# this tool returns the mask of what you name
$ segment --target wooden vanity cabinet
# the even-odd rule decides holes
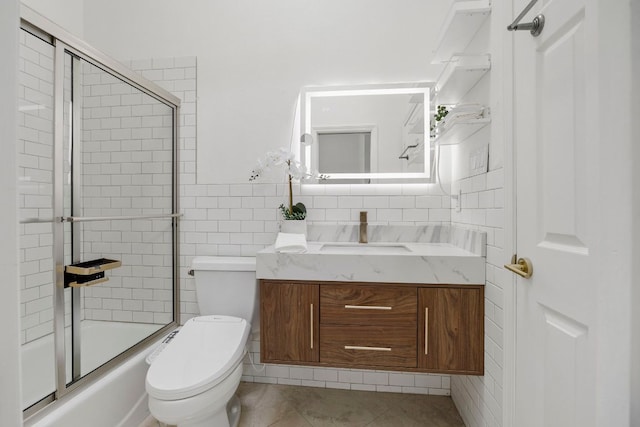
[[[418,289],[418,367],[430,372],[435,372],[480,375],[484,375],[484,303],[483,286],[466,286],[462,287],[434,287]]]
[[[318,321],[319,305],[319,284],[296,282],[261,280],[260,293],[261,338],[260,343],[261,363],[286,363],[291,364],[315,362],[319,362],[319,325]]]
[[[300,364],[367,369],[380,369],[475,375],[484,375],[484,287],[480,285],[427,285],[285,281],[260,279],[261,314],[261,361],[265,363]]]

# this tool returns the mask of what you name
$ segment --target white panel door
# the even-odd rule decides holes
[[[594,200],[599,170],[597,156],[598,102],[594,88],[597,83],[597,46],[591,39],[596,29],[595,4],[592,0],[541,0],[522,21],[528,22],[541,13],[547,18],[542,32],[537,38],[524,31],[514,32],[514,117],[517,181],[517,256],[531,259],[534,270],[532,278],[517,280],[516,397],[516,426],[521,427],[533,426],[583,427],[595,425],[595,380],[596,376],[595,345],[596,282],[590,265],[595,262],[593,244],[598,224],[598,201]],[[530,0],[514,0],[514,12],[520,12]]]

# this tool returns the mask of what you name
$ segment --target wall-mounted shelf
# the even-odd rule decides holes
[[[463,97],[475,86],[482,77],[490,68],[490,60],[489,55],[454,55],[447,64],[436,84],[436,89],[437,93],[436,98],[438,104],[453,105],[458,104]]]
[[[445,20],[437,41],[432,63],[440,63],[449,61],[451,57],[457,54],[463,53],[471,41],[491,12],[490,0],[472,0],[468,1],[459,1],[453,2]]]
[[[65,277],[65,287],[81,287],[94,285],[108,281],[108,279],[105,275],[105,271],[116,268],[121,266],[121,261],[103,258],[95,259],[96,260],[87,261],[65,266],[64,279]]]
[[[463,121],[458,121],[444,128],[440,134],[435,138],[435,144],[442,145],[453,145],[461,143],[480,130],[489,124],[491,121],[490,117],[483,117],[476,119],[467,119]]]

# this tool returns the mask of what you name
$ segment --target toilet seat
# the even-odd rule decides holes
[[[175,337],[152,363],[146,377],[146,390],[149,395],[159,400],[173,400],[184,399],[204,392],[224,380],[242,360],[250,327],[246,320],[238,317],[214,315],[193,318],[186,322]]]

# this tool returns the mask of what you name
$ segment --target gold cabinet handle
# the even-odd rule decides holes
[[[355,346],[345,345],[344,348],[346,350],[355,350],[376,351],[391,351],[392,349],[393,348],[387,347],[377,347],[359,346]]]
[[[310,304],[310,348],[313,349],[314,337],[314,315],[313,304]]]
[[[508,270],[513,272],[524,278],[530,278],[533,273],[533,267],[530,259],[526,258],[520,258],[516,260],[516,255],[514,255],[511,260],[511,264],[505,264],[504,267]]]
[[[373,310],[392,310],[392,306],[372,306],[352,305],[345,305],[344,308],[347,309],[354,309]]]
[[[429,336],[428,332],[429,326],[429,309],[427,306],[425,309],[425,333],[424,337],[425,341],[425,347],[424,352],[425,350],[425,355],[428,355],[428,340]]]

